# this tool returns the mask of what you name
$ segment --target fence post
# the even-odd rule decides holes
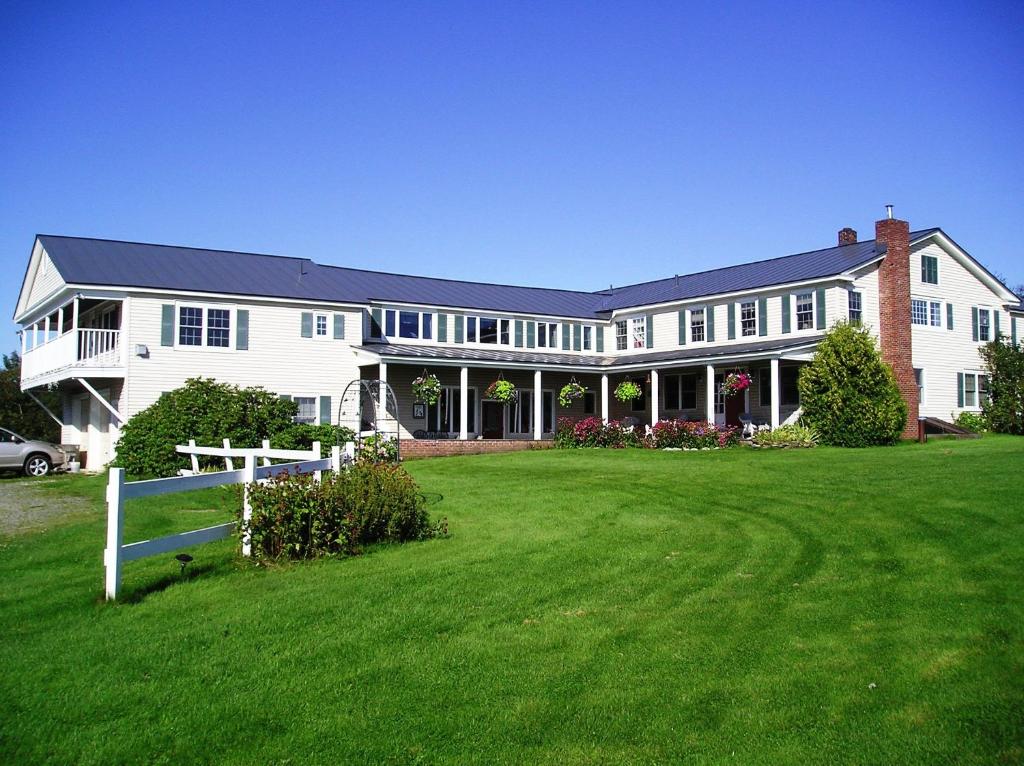
[[[322,455],[320,441],[313,441],[311,449],[311,460],[320,460]],[[318,470],[314,472],[314,480],[318,483],[322,480],[322,472]]]
[[[345,443],[344,451],[345,459],[345,464],[350,464],[354,462],[355,458],[355,443],[351,441]]]
[[[234,470],[233,459],[229,456],[225,456],[225,460],[226,470],[230,471]],[[230,449],[230,438],[223,438],[223,447],[226,449]]]
[[[247,454],[245,458],[243,500],[243,523],[242,550],[243,556],[247,557],[251,555],[251,538],[249,530],[249,526],[252,516],[252,508],[250,500],[250,487],[255,481],[256,458],[254,454]]]
[[[123,533],[124,510],[123,506],[124,468],[111,468],[108,475],[108,485],[106,494],[108,514],[107,527],[107,545],[104,556],[105,564],[105,593],[107,601],[116,599],[120,587],[122,564],[122,552],[121,548]]]
[[[190,456],[193,475],[198,475],[200,471],[199,463],[197,455],[193,452]],[[189,439],[188,446],[192,448],[196,447],[195,439]]]
[[[337,473],[341,471],[341,449],[339,445],[333,445],[331,453],[331,468],[332,472]]]
[[[270,443],[269,439],[263,439],[262,442],[262,447],[265,451],[270,449]],[[271,465],[271,461],[269,457],[264,457],[262,461],[263,465],[267,466]]]

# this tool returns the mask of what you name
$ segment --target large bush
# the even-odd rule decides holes
[[[259,447],[262,441],[281,434],[293,426],[292,419],[297,410],[297,405],[259,387],[243,388],[209,379],[196,378],[186,381],[184,386],[164,394],[151,406],[132,417],[123,427],[117,449],[116,464],[135,476],[170,476],[189,466],[189,458],[175,453],[175,447],[194,439],[198,445],[220,446],[224,438],[229,438],[233,447]]]
[[[1015,344],[1007,342],[1000,338],[983,346],[980,352],[983,359],[989,376],[989,401],[982,404],[983,413],[988,424],[993,431],[1020,435],[1024,433],[1024,344]]]
[[[270,437],[270,444],[272,448],[293,450],[310,449],[315,441],[319,441],[321,445],[321,457],[329,457],[333,446],[338,445],[343,446],[347,442],[354,441],[354,433],[350,428],[328,424],[292,424],[284,430]]]
[[[252,507],[251,521],[246,525],[240,520],[239,533],[251,535],[252,554],[255,559],[304,559],[328,556],[346,556],[358,552],[359,546],[379,542],[399,542],[428,538],[445,529],[445,520],[435,527],[431,525],[423,497],[413,479],[399,466],[361,462],[336,474],[325,474],[321,482],[316,482],[310,474],[283,474],[267,483],[251,485],[249,497]]]
[[[867,330],[839,322],[820,342],[812,362],[801,370],[799,388],[804,421],[818,433],[822,443],[838,446],[853,447],[894,444],[898,441],[905,427],[908,409],[901,395],[891,368],[882,360],[874,339]]]

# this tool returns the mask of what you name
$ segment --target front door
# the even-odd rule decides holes
[[[500,439],[504,438],[504,412],[505,406],[503,403],[491,401],[484,401],[482,404],[482,436],[486,439]]]
[[[731,426],[741,426],[739,416],[745,412],[745,405],[746,391],[731,395],[725,398],[725,424]]]

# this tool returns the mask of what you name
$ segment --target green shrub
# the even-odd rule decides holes
[[[790,424],[781,426],[772,430],[759,431],[754,435],[752,440],[754,445],[760,447],[791,448],[808,448],[816,446],[819,437],[814,429],[797,424]]]
[[[986,422],[994,432],[1024,435],[1024,344],[1007,342],[1001,337],[982,347],[980,353],[985,363],[989,378],[989,400],[981,405]]]
[[[554,440],[555,445],[560,448],[600,447],[619,448],[643,446],[643,439],[638,429],[625,425],[620,421],[613,420],[605,423],[599,417],[588,417],[577,421],[567,417],[560,417],[557,422]]]
[[[976,433],[983,433],[990,430],[988,422],[984,415],[977,413],[964,411],[954,418],[954,424],[960,427]]]
[[[732,446],[739,442],[741,435],[740,429],[730,426],[717,426],[704,421],[690,421],[670,419],[660,421],[653,426],[650,439],[646,440],[648,446],[656,448],[699,449],[711,449]]]
[[[354,434],[352,430],[346,427],[327,424],[316,425],[310,424],[292,424],[286,429],[270,438],[271,448],[293,450],[310,449],[314,441],[319,441],[321,445],[321,457],[330,457],[332,446],[339,445],[343,446],[347,442],[354,441]]]
[[[377,433],[362,439],[359,445],[357,459],[362,462],[368,461],[375,463],[392,463],[397,462],[399,456],[398,451],[398,444],[396,440],[382,433]]]
[[[115,463],[132,476],[170,476],[189,466],[189,458],[175,453],[175,445],[183,445],[193,438],[198,445],[220,446],[224,438],[229,438],[233,447],[259,447],[263,440],[279,435],[293,426],[292,419],[298,409],[295,404],[259,387],[243,388],[209,379],[195,378],[187,381],[182,387],[163,394],[154,404],[129,419],[122,429]],[[205,465],[223,465],[220,459],[200,460]]]
[[[820,342],[813,359],[800,373],[799,388],[804,421],[818,432],[821,442],[835,446],[854,447],[895,444],[899,439],[906,424],[908,409],[899,391],[891,368],[882,360],[874,339],[867,330],[839,322]]]
[[[428,538],[447,531],[446,519],[436,526],[431,525],[423,497],[413,479],[399,466],[362,462],[338,473],[327,473],[318,484],[310,474],[282,474],[269,482],[251,485],[248,493],[253,512],[250,522],[245,525],[239,513],[239,535],[251,535],[252,555],[256,560],[299,559],[351,555],[358,552],[359,546],[379,542],[400,542]]]

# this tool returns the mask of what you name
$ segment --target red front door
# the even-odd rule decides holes
[[[741,426],[739,416],[745,412],[745,392],[740,392],[725,398],[725,419],[726,425],[735,426]]]

